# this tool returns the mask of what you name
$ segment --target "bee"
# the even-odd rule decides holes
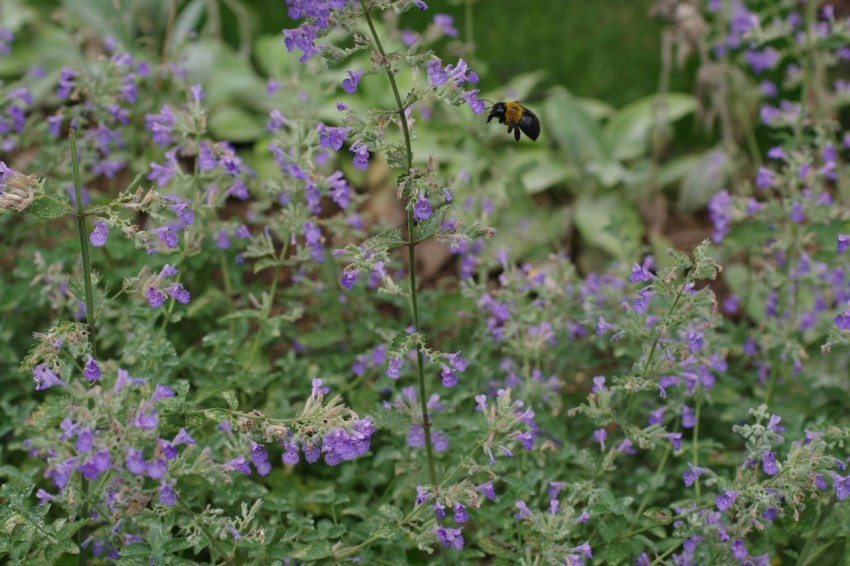
[[[530,110],[519,103],[515,101],[513,102],[497,102],[492,105],[491,110],[487,119],[488,124],[494,118],[498,119],[499,123],[507,125],[509,134],[513,131],[516,141],[520,141],[520,131],[535,142],[540,133],[540,123],[538,117]]]

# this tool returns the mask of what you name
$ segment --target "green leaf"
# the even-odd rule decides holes
[[[26,209],[25,211],[43,220],[49,220],[69,214],[73,214],[74,211],[69,204],[54,197],[47,195],[38,195]]]
[[[611,541],[622,534],[628,526],[627,520],[618,515],[609,515],[603,520],[599,522],[599,533],[605,541]]]
[[[208,126],[213,136],[222,139],[228,139],[235,143],[244,143],[253,141],[265,133],[265,126],[257,115],[246,110],[233,106],[226,106],[213,111],[210,116]]]
[[[568,152],[573,162],[580,163],[590,160],[600,160],[607,157],[608,152],[600,125],[587,111],[582,103],[563,88],[558,87],[553,89],[545,104],[542,119],[544,123],[544,128],[560,147]]]
[[[650,139],[654,129],[657,125],[657,102],[665,104],[664,110],[660,113],[667,119],[668,123],[674,122],[696,110],[696,100],[692,95],[680,93],[668,93],[660,101],[657,95],[652,95],[638,100],[618,110],[607,123],[604,130],[604,137],[611,150],[611,157],[620,160],[628,160],[647,155],[650,147]]]
[[[221,394],[231,410],[237,410],[239,406],[239,402],[236,395],[233,391],[227,390],[229,391],[223,391]]]
[[[694,212],[705,207],[712,197],[725,186],[734,169],[734,163],[724,151],[718,149],[702,154],[697,161],[690,166],[681,184],[677,205],[677,209],[686,212]]]
[[[434,210],[429,218],[423,221],[417,222],[414,228],[414,240],[417,242],[421,242],[431,238],[439,228],[449,208],[448,206],[440,206]]]
[[[576,206],[573,218],[576,228],[584,239],[593,245],[604,250],[616,258],[626,262],[634,261],[639,251],[644,230],[640,214],[632,203],[614,194],[598,197],[590,196],[580,198]]]
[[[619,540],[615,540],[608,543],[605,552],[605,557],[608,564],[612,566],[615,566],[624,562],[629,558],[632,553],[631,547],[628,543]]]
[[[319,541],[309,545],[296,548],[292,554],[292,558],[299,560],[313,561],[323,559],[329,557],[331,554],[331,544],[327,541]]]

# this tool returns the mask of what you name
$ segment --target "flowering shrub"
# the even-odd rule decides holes
[[[174,8],[161,29],[144,17],[89,22],[79,13],[43,30],[36,9],[0,13],[0,54],[13,59],[28,35],[62,43],[62,54],[35,52],[33,67],[9,72],[0,97],[0,234],[4,243],[0,375],[5,422],[1,423],[0,558],[15,564],[82,562],[368,563],[747,564],[834,562],[845,554],[849,422],[846,416],[850,302],[846,272],[849,137],[842,129],[850,21],[820,3],[659,0],[653,12],[665,21],[661,89],[653,98],[610,114],[555,87],[540,104],[543,135],[531,151],[485,125],[487,102],[526,95],[528,80],[481,97],[479,68],[451,15],[434,13],[426,29],[405,29],[407,11],[432,12],[423,0],[286,0],[292,27],[248,45],[254,65],[214,38],[215,2]],[[671,247],[633,197],[635,189],[666,214],[670,189],[706,238],[689,246]],[[721,141],[702,155],[669,155],[673,121],[696,112]],[[696,96],[666,92],[674,61],[697,61]],[[529,196],[565,188],[576,198],[566,212]],[[566,253],[559,238],[565,233],[583,238]]]

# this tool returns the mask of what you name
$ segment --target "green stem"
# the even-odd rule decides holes
[[[475,0],[466,0],[465,5],[465,41],[468,47],[467,54],[468,59],[473,59],[475,50],[474,33],[473,6]]]
[[[257,353],[263,332],[262,324],[267,320],[270,314],[277,288],[281,269],[280,265],[276,265],[271,287],[269,291],[269,295],[263,310],[263,314],[260,327],[257,332],[253,343],[247,366],[249,368],[253,368],[253,362]],[[285,254],[285,247],[281,257]]]
[[[86,309],[86,316],[92,355],[97,358],[96,336],[94,322],[94,304],[91,274],[91,266],[88,245],[85,215],[83,211],[81,183],[76,141],[75,129],[71,128],[69,132],[73,180],[75,192],[75,201],[77,222],[83,265],[83,278],[85,291]]]
[[[699,460],[699,431],[700,417],[702,400],[701,397],[697,400],[695,412],[695,420],[693,436],[692,451],[692,458],[694,467],[698,466]],[[696,499],[697,505],[701,498],[700,479],[697,477],[694,483]]]
[[[417,370],[419,385],[419,394],[422,414],[422,418],[430,481],[434,486],[437,482],[437,477],[435,460],[431,434],[431,423],[428,416],[427,403],[427,393],[424,374],[424,361],[421,344],[417,341],[416,347],[417,359]],[[408,207],[407,213],[409,272],[409,284],[410,306],[414,324],[414,331],[418,336],[420,332],[420,323],[417,298],[415,251],[414,224],[413,209]],[[413,160],[410,133],[404,111],[404,107],[394,75],[387,65],[386,71],[397,105],[406,148],[406,171],[408,175],[413,166]],[[377,49],[385,62],[387,57],[371,18],[368,7],[364,7],[364,15]]]
[[[657,564],[662,564],[665,559],[679,548],[683,542],[683,539],[681,539],[669,549],[661,555],[660,555],[652,562],[651,566],[655,566]]]

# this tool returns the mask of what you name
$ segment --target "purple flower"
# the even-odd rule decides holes
[[[161,291],[155,287],[152,286],[147,289],[146,295],[148,303],[151,308],[159,308],[163,303],[165,298],[165,294]]]
[[[351,289],[358,278],[359,274],[359,270],[355,269],[344,273],[340,280],[341,285],[347,290]]]
[[[179,202],[174,204],[170,207],[171,209],[185,225],[191,225],[194,220],[194,215],[193,211],[189,208],[188,203],[184,202]]]
[[[845,309],[835,317],[834,322],[835,326],[840,330],[850,330],[850,309]]]
[[[780,471],[776,462],[775,452],[770,451],[765,451],[762,456],[763,471],[769,475],[775,475]]]
[[[416,505],[420,505],[424,503],[427,499],[429,490],[425,487],[421,486],[416,486],[417,495],[415,501]]]
[[[694,427],[696,422],[694,410],[687,405],[683,405],[681,411],[682,427],[688,429]]]
[[[177,496],[173,489],[173,486],[162,479],[158,491],[159,499],[159,503],[166,506],[173,506],[176,502]]]
[[[158,479],[162,478],[167,470],[167,463],[166,459],[159,457],[153,459],[148,463],[147,468],[147,475],[152,479]]]
[[[136,415],[133,421],[133,426],[142,429],[150,430],[158,427],[158,420],[157,411],[143,404],[137,411]]]
[[[288,442],[284,443],[281,439],[281,443],[284,448],[284,452],[282,455],[282,459],[283,463],[290,465],[296,465],[299,461],[299,453],[298,446],[292,442]]]
[[[97,363],[90,355],[84,367],[84,375],[89,382],[93,382],[97,380],[101,375],[101,371]]]
[[[338,128],[328,127],[321,123],[320,123],[317,129],[319,132],[319,142],[321,147],[331,149],[338,151],[342,147],[349,129],[347,128]]]
[[[457,385],[458,381],[457,377],[451,369],[447,365],[442,365],[441,377],[443,386],[447,388],[451,388]]]
[[[688,462],[688,470],[684,471],[683,477],[684,483],[686,487],[690,487],[701,475],[707,471],[707,468],[698,467]]]
[[[267,476],[271,471],[271,465],[268,460],[268,453],[263,446],[251,440],[251,459],[258,472],[261,476]]]
[[[176,233],[168,226],[164,226],[153,231],[158,237],[161,242],[168,248],[172,249],[177,247],[179,243],[179,239]]]
[[[442,67],[442,63],[438,58],[429,62],[427,66],[427,72],[431,86],[438,87],[444,84],[448,81],[448,74]]]
[[[251,472],[250,466],[244,456],[240,455],[239,457],[235,458],[223,465],[223,469],[227,472],[235,470],[238,471],[244,475],[248,476]]]
[[[402,361],[401,358],[393,357],[389,359],[386,372],[387,377],[394,379],[399,379]]]
[[[601,449],[604,449],[608,434],[605,428],[601,428],[593,431],[593,439],[600,444]]]
[[[48,368],[45,362],[34,367],[32,371],[36,385],[35,390],[42,390],[56,386],[65,387],[66,383],[59,378],[55,373]]]
[[[147,466],[146,462],[141,451],[130,448],[127,452],[125,459],[125,463],[127,470],[136,475],[140,475],[146,472]]]
[[[433,24],[439,29],[441,33],[450,37],[458,37],[460,32],[453,26],[454,20],[452,16],[445,14],[439,13],[434,15]]]
[[[836,492],[836,496],[839,501],[842,501],[850,497],[850,476],[847,477],[843,477],[835,473],[831,473],[834,483],[834,487]]]
[[[515,519],[520,519],[531,516],[531,512],[527,505],[524,501],[520,500],[515,503],[515,505],[519,510],[514,516]]]
[[[453,511],[453,519],[457,524],[465,523],[469,519],[469,515],[465,507],[460,502],[454,504]]]
[[[460,551],[464,545],[464,541],[461,528],[455,528],[457,529],[443,527],[442,525],[437,525],[434,530],[434,532],[439,542],[446,548],[453,548]]]
[[[709,216],[714,225],[714,231],[712,235],[712,241],[717,244],[721,243],[729,231],[731,223],[731,217],[730,210],[732,205],[732,201],[731,197],[727,191],[723,190],[715,194],[710,201],[708,205]]]
[[[368,168],[368,162],[369,154],[368,147],[360,140],[358,140],[351,146],[350,151],[354,152],[355,156],[353,162],[354,167],[359,170],[364,171]]]
[[[102,449],[89,457],[79,469],[80,473],[87,479],[92,480],[97,479],[104,472],[109,469],[111,464],[109,451],[106,449]]]
[[[850,235],[839,234],[837,237],[837,246],[836,250],[839,254],[844,252],[850,245]]]
[[[181,304],[188,304],[191,298],[190,293],[183,288],[182,283],[175,283],[164,290]]]
[[[723,493],[716,496],[715,501],[716,505],[719,510],[724,511],[730,508],[735,502],[741,491],[729,490],[724,490]]]
[[[59,97],[63,99],[67,98],[71,90],[74,86],[74,82],[73,80],[76,74],[73,70],[67,67],[63,67],[60,73],[59,82],[56,92]]]
[[[89,236],[89,240],[92,245],[96,247],[100,247],[106,244],[108,233],[108,229],[107,225],[99,221],[95,221],[93,230]]]
[[[493,485],[491,481],[488,481],[476,487],[475,486],[475,490],[481,492],[488,500],[495,501],[496,499],[496,494]]]
[[[150,401],[151,404],[155,403],[160,400],[163,399],[174,397],[175,391],[171,388],[165,385],[158,384],[155,388]]]
[[[654,277],[652,273],[648,271],[645,267],[635,262],[631,269],[631,273],[629,279],[632,282],[642,282],[650,280]]]
[[[75,444],[77,451],[81,453],[86,453],[90,452],[93,446],[94,434],[90,428],[84,428],[78,435]]]
[[[673,433],[666,433],[665,436],[671,443],[673,449],[677,451],[681,449],[681,445],[682,433],[675,432]]]
[[[462,373],[467,369],[468,365],[466,360],[460,356],[460,351],[453,354],[449,354],[448,358],[451,365],[455,371]]]
[[[463,96],[465,101],[476,115],[482,113],[485,107],[485,104],[483,100],[477,98],[477,95],[480,91],[480,89],[473,89],[473,90],[464,92]]]
[[[413,208],[413,213],[414,219],[419,220],[426,220],[432,216],[432,210],[428,199],[421,195],[416,202]]]
[[[348,78],[344,79],[342,82],[342,86],[344,91],[349,94],[353,94],[355,93],[364,71],[356,70],[354,71],[347,71]]]

